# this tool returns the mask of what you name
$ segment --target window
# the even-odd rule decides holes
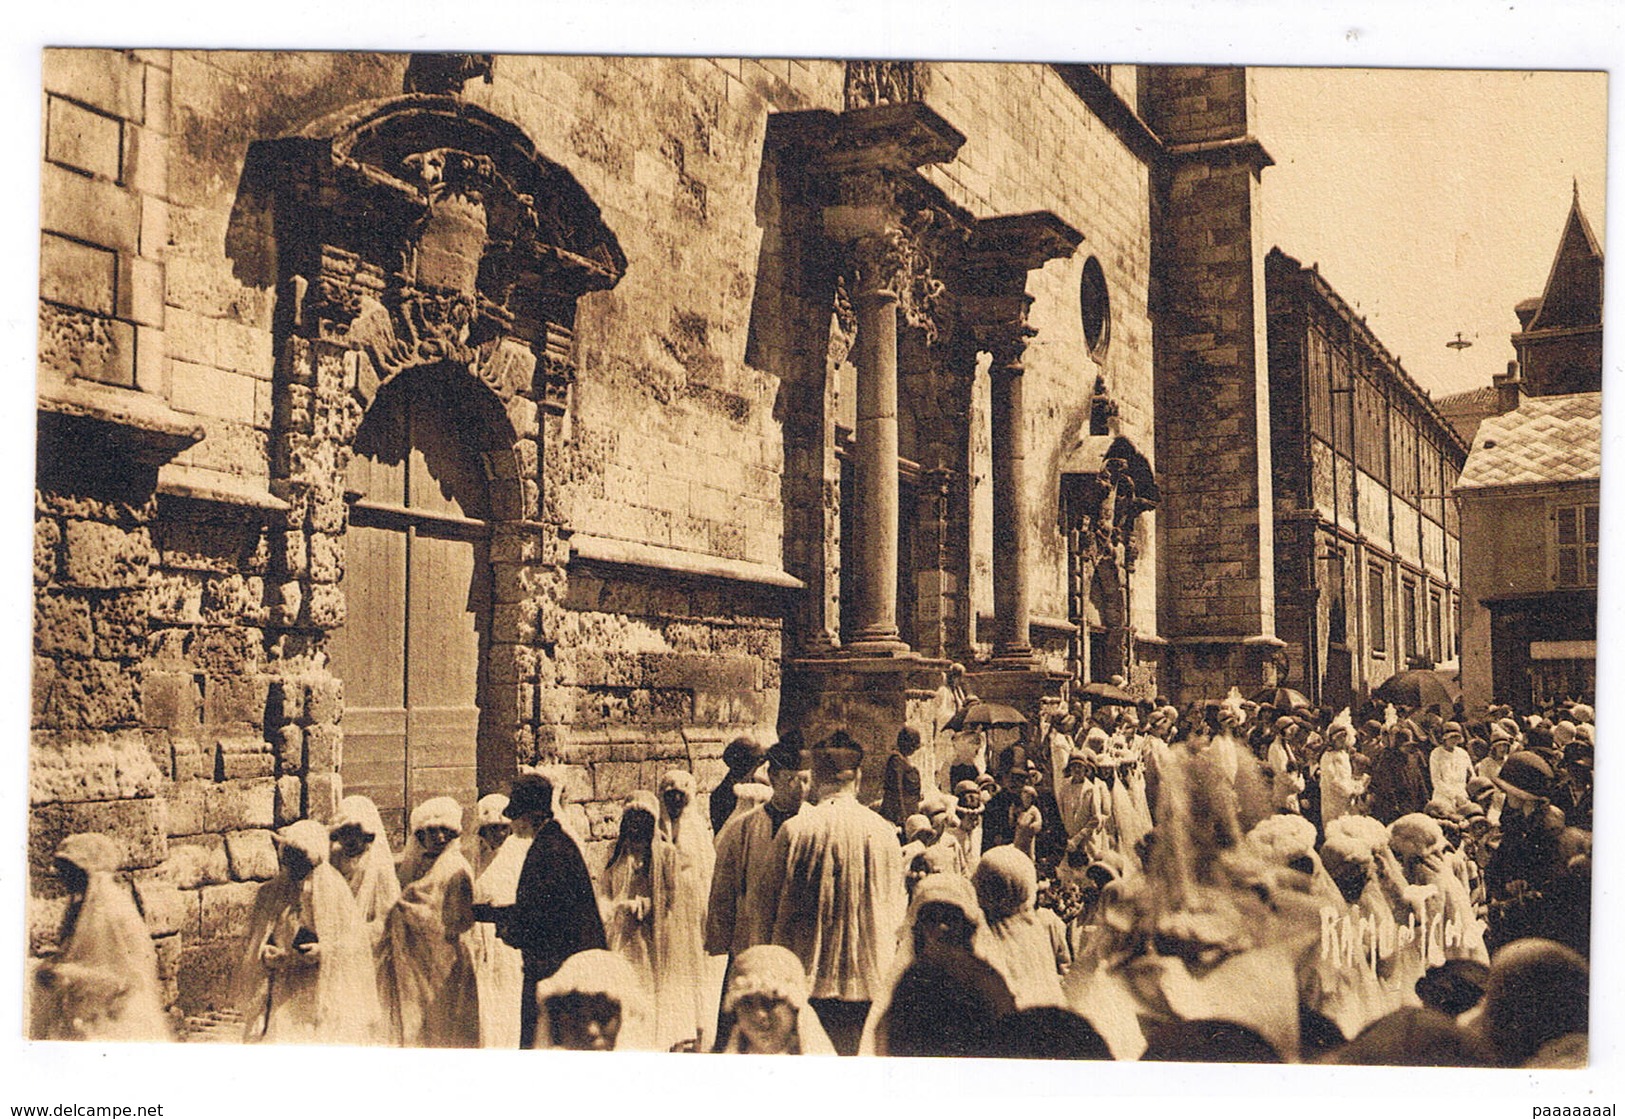
[[[1355,412],[1354,449],[1356,460],[1361,469],[1385,485],[1389,479],[1389,440],[1387,406],[1380,388],[1373,379],[1362,371],[1354,379]]]
[[[1321,585],[1326,591],[1328,603],[1328,641],[1337,645],[1345,645],[1347,641],[1347,607],[1345,585],[1345,556],[1342,549],[1332,544],[1330,551],[1321,559],[1324,565]]]
[[[1306,373],[1309,390],[1310,410],[1310,424],[1312,432],[1329,441],[1332,437],[1331,422],[1332,409],[1331,382],[1332,372],[1328,345],[1325,336],[1318,327],[1309,327],[1306,338]]]
[[[1368,569],[1367,599],[1366,603],[1368,640],[1369,651],[1381,654],[1386,648],[1386,607],[1385,576],[1383,567],[1373,563]]]
[[[1430,595],[1429,623],[1430,627],[1430,642],[1429,657],[1436,662],[1449,659],[1443,641],[1443,615],[1444,605],[1442,593],[1435,592]]]
[[[1097,361],[1103,360],[1110,337],[1110,303],[1107,285],[1102,266],[1095,256],[1091,256],[1085,261],[1080,287],[1080,303],[1082,322],[1086,343],[1090,353]]]
[[[1598,579],[1599,505],[1560,506],[1556,511],[1556,584],[1563,587],[1596,587]]]
[[[1402,581],[1401,600],[1401,620],[1403,628],[1403,652],[1406,657],[1415,660],[1421,656],[1422,651],[1419,647],[1420,628],[1418,622],[1418,612],[1419,600],[1416,580],[1407,578]]]

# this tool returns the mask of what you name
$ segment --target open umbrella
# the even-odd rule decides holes
[[[1298,708],[1311,706],[1310,702],[1302,693],[1287,687],[1280,686],[1261,690],[1250,697],[1251,701],[1262,706],[1269,706],[1279,711],[1290,711]]]
[[[962,723],[966,729],[979,728],[1014,727],[1026,725],[1027,720],[1020,712],[1006,705],[994,703],[980,702],[969,706]]]
[[[1433,706],[1448,707],[1453,704],[1454,697],[1445,680],[1435,671],[1423,669],[1415,669],[1398,673],[1388,678],[1372,692],[1372,699],[1402,707],[1423,708]]]
[[[1114,704],[1133,704],[1137,702],[1137,697],[1113,683],[1096,681],[1085,684],[1074,694],[1098,702]]]

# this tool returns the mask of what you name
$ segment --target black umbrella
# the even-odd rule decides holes
[[[1453,703],[1454,696],[1444,679],[1432,670],[1416,669],[1398,673],[1388,678],[1371,693],[1373,699],[1403,707],[1422,708],[1435,706],[1450,707]]]
[[[970,706],[965,713],[962,725],[966,728],[981,728],[1013,727],[1026,725],[1027,719],[1017,710],[1006,705],[994,703],[979,702]]]
[[[1311,707],[1310,701],[1302,693],[1287,687],[1280,686],[1261,690],[1250,697],[1252,702],[1262,706],[1269,706],[1277,710],[1290,711],[1302,707]]]

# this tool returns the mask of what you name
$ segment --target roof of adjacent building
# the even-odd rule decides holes
[[[1475,412],[1494,408],[1498,402],[1499,395],[1495,386],[1489,385],[1437,398],[1434,402],[1441,412],[1447,415]]]
[[[1526,398],[1516,410],[1485,419],[1478,429],[1472,448],[1456,488],[1467,489],[1555,483],[1599,479],[1601,463],[1601,393],[1580,393]]]
[[[1490,385],[1438,398],[1434,402],[1441,415],[1450,423],[1466,446],[1470,448],[1475,438],[1479,424],[1486,418],[1497,413],[1500,406],[1500,393],[1496,386]]]

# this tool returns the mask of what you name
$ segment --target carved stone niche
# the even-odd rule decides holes
[[[363,351],[370,357],[376,383],[358,386],[365,399],[406,368],[453,362],[484,382],[503,404],[520,394],[560,411],[573,376],[571,353],[577,300],[586,293],[613,288],[627,267],[624,254],[593,200],[566,169],[542,157],[519,127],[455,96],[412,94],[353,106],[309,125],[300,135],[253,144],[244,174],[245,188],[272,202],[282,330]]]
[[[1082,436],[1062,458],[1059,470],[1063,531],[1079,530],[1087,534],[1079,549],[1080,557],[1091,564],[1119,564],[1126,572],[1135,569],[1134,526],[1141,513],[1160,505],[1160,489],[1148,460],[1126,436]]]

